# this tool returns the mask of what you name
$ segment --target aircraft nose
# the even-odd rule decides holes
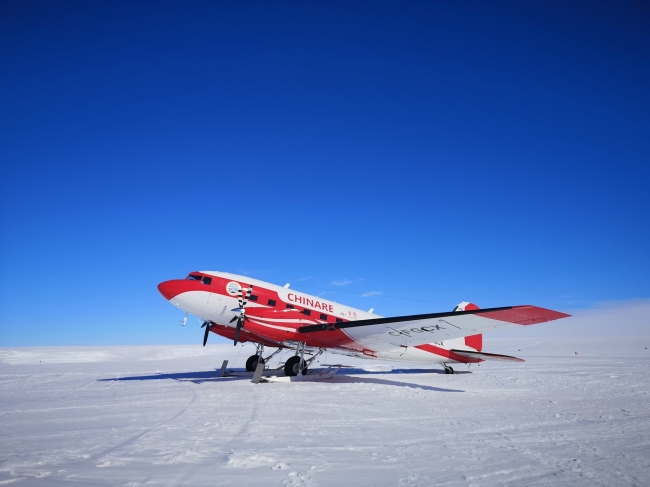
[[[165,299],[170,300],[175,296],[181,293],[182,291],[181,287],[178,280],[170,280],[161,283],[158,285],[158,289],[161,294]]]

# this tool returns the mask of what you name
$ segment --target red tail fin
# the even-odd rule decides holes
[[[482,349],[482,334],[475,335],[469,336],[464,337],[465,345],[474,349],[480,352]],[[461,311],[475,310],[480,309],[478,306],[469,302],[463,301],[455,307],[454,312]]]
[[[478,334],[476,335],[468,336],[464,337],[466,347],[467,346],[476,349],[477,351],[481,351],[482,349],[482,334]]]

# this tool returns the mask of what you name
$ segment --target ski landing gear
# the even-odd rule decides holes
[[[453,368],[449,366],[444,363],[442,363],[443,366],[445,370],[445,374],[454,374],[454,370]]]
[[[288,359],[285,364],[284,369],[285,375],[290,377],[300,375],[298,374],[307,375],[307,370],[309,365],[314,362],[315,359],[326,350],[322,348],[308,360],[305,360],[304,356],[306,344],[305,342],[299,342],[296,349],[296,355]]]

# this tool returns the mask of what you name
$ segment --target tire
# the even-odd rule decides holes
[[[288,359],[285,363],[284,370],[286,376],[297,376],[299,371],[298,372],[298,368],[300,363],[300,356],[293,356]],[[307,372],[307,367],[303,367],[302,373],[304,376]]]
[[[254,356],[249,357],[246,362],[246,370],[249,372],[253,372],[255,371],[257,366],[260,359],[261,358],[257,355],[252,355]]]

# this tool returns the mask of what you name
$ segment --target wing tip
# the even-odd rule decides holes
[[[530,325],[553,321],[565,318],[572,316],[569,314],[540,307],[533,305],[521,305],[519,306],[512,306],[510,309],[481,312],[477,313],[480,317],[488,318],[511,323],[523,325]]]

